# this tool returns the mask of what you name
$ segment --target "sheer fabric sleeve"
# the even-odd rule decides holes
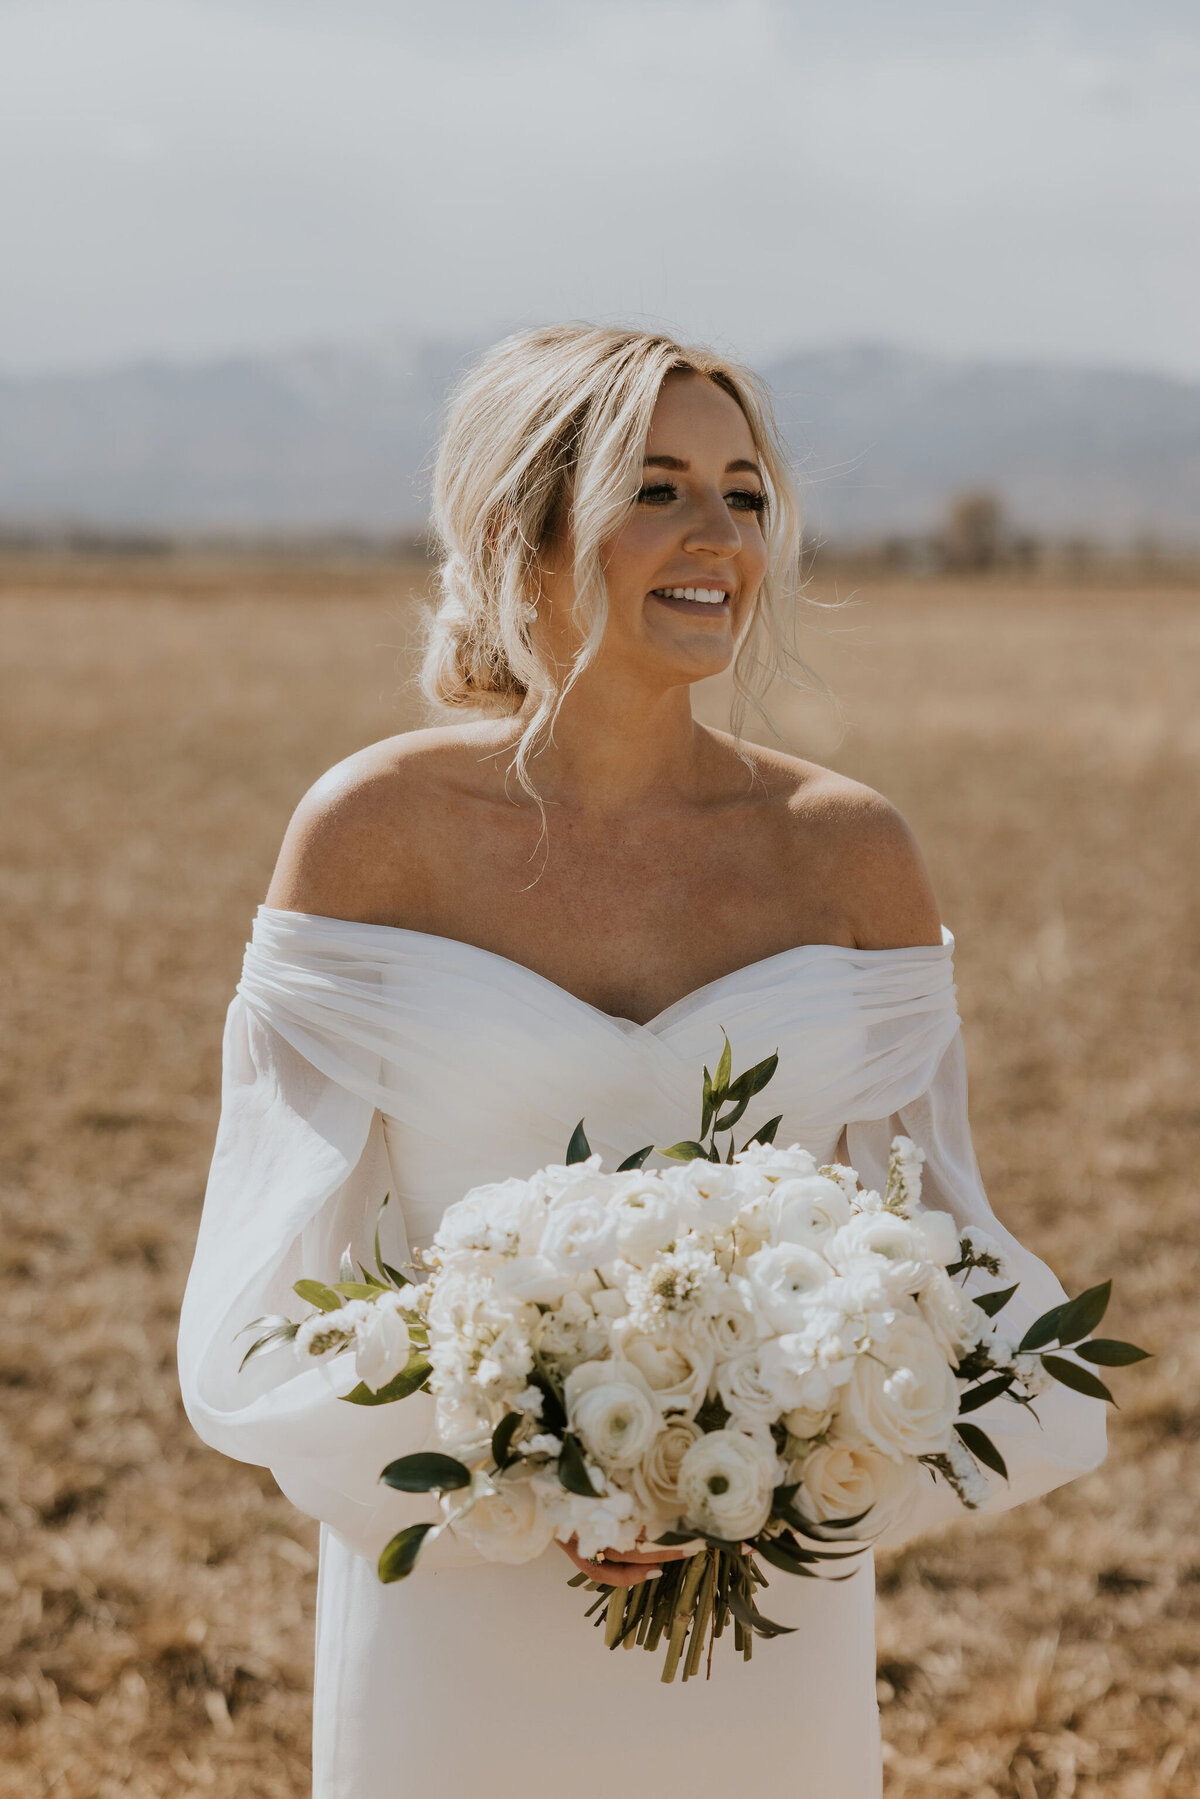
[[[291,1284],[305,1274],[331,1278],[345,1246],[369,1263],[377,1213],[390,1181],[380,1116],[368,1099],[315,1067],[239,996],[230,1007],[225,1029],[222,1110],[195,1256],[185,1295],[179,1341],[179,1374],[186,1411],[200,1437],[229,1457],[270,1467],[280,1487],[299,1509],[324,1522],[357,1551],[374,1558],[396,1529],[434,1513],[425,1496],[409,1498],[380,1485],[379,1473],[387,1461],[425,1446],[432,1422],[432,1401],[422,1393],[380,1408],[347,1404],[342,1396],[357,1382],[352,1355],[304,1368],[289,1345],[266,1353],[238,1369],[249,1341],[243,1327],[264,1313],[305,1314]],[[401,1215],[389,1204],[381,1231],[385,1259],[398,1264],[409,1254]],[[444,1564],[456,1554],[446,1536],[431,1551]]]
[[[956,1028],[925,1091],[887,1118],[847,1124],[848,1158],[866,1187],[883,1188],[892,1136],[903,1133],[925,1152],[923,1199],[928,1208],[949,1211],[961,1226],[978,1225],[1001,1245],[1012,1270],[1003,1284],[1019,1281],[1019,1290],[1002,1314],[1006,1335],[1020,1337],[1034,1318],[1066,1297],[1053,1272],[1008,1232],[991,1210],[978,1169],[968,1124],[966,1067],[961,1031]],[[1105,1404],[1055,1384],[1035,1402],[1036,1418],[1025,1408],[1000,1398],[978,1410],[971,1419],[985,1429],[1006,1459],[1008,1481],[990,1473],[991,1499],[978,1512],[968,1513],[947,1486],[924,1475],[917,1499],[878,1540],[882,1547],[895,1547],[935,1525],[975,1516],[995,1514],[1047,1492],[1097,1467],[1106,1453]],[[989,1276],[974,1276],[972,1290],[986,1290],[999,1284]]]

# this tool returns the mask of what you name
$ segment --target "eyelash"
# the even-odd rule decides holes
[[[767,509],[767,499],[765,494],[757,490],[736,490],[725,496],[727,501],[741,500],[746,504],[736,508],[761,516]],[[663,482],[644,486],[638,491],[637,500],[641,504],[649,501],[651,496],[665,494],[672,499],[677,498],[677,490],[672,483]]]

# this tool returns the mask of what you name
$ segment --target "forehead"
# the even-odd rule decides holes
[[[753,459],[757,452],[746,417],[732,396],[703,376],[679,371],[665,377],[655,405],[646,444],[647,453],[687,455],[686,445],[698,453],[713,452],[727,461],[737,458]]]

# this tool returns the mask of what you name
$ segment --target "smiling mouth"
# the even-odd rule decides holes
[[[699,615],[720,616],[729,612],[729,595],[724,588],[689,587],[668,587],[652,590],[650,597],[677,610]]]

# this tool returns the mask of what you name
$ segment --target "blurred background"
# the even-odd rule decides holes
[[[980,1158],[997,1210],[1076,1289],[1117,1273],[1111,1329],[1156,1351],[1125,1379],[1103,1470],[990,1526],[957,1525],[880,1568],[879,1679],[890,1799],[1195,1799],[1200,1681],[1195,1189],[1200,988],[1194,859],[1200,630],[1199,17],[1184,0],[1013,0],[1006,8],[876,0],[438,0],[0,0],[0,736],[6,763],[0,909],[7,959],[0,1047],[0,1799],[303,1799],[306,1780],[316,1535],[262,1472],[227,1463],[192,1439],[176,1398],[172,1340],[215,1126],[221,1020],[282,830],[299,795],[335,759],[424,718],[410,678],[429,573],[423,534],[429,465],[445,385],[473,352],[515,326],[568,317],[659,326],[745,356],[767,377],[806,487],[811,578],[803,647],[840,702],[774,695],[783,741],[884,789],[917,828],[954,932]],[[729,697],[717,682],[698,706],[721,723]]]

